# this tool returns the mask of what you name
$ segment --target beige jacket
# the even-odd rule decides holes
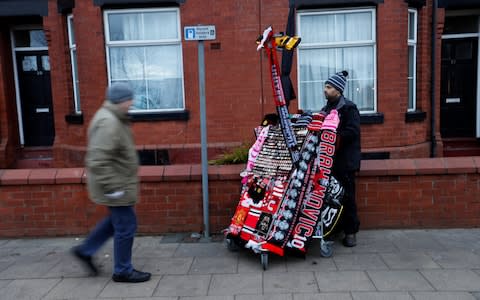
[[[137,174],[139,161],[129,123],[128,117],[112,103],[106,101],[101,108],[97,111],[90,124],[88,131],[88,145],[86,157],[87,185],[90,198],[96,203],[109,206],[128,206],[133,205],[137,202],[138,196],[138,178]],[[107,195],[115,192],[114,196]]]

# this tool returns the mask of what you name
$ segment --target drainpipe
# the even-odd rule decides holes
[[[436,122],[435,117],[435,111],[436,89],[436,41],[437,19],[437,0],[433,0],[432,7],[432,22],[431,45],[431,125],[430,123],[431,129],[431,138],[430,157],[436,157],[436,148],[435,125]]]

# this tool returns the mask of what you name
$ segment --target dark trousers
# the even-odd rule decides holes
[[[347,172],[349,171],[338,174],[336,174],[335,177],[341,184],[344,188],[345,193],[343,200],[343,215],[341,218],[341,227],[345,234],[353,234],[358,232],[360,223],[358,216],[355,195],[356,191],[355,184],[355,172]]]
[[[137,227],[136,215],[133,206],[121,206],[119,207],[109,207],[110,214],[97,224],[95,228],[78,248],[81,254],[93,256],[109,238],[113,236],[114,240],[114,274],[130,274],[133,270],[131,260],[134,237]]]

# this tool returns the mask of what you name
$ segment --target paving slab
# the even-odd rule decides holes
[[[400,231],[393,232],[390,238],[396,247],[400,250],[408,251],[417,250],[430,251],[437,250],[435,251],[445,250],[445,247],[441,244],[437,240],[432,232],[425,230],[404,230]]]
[[[14,280],[2,288],[0,290],[0,294],[3,300],[33,299],[40,299],[45,295],[56,285],[60,282],[60,279],[17,279],[19,280]]]
[[[476,268],[480,268],[480,255],[471,252],[473,251],[452,249],[448,251],[443,251],[427,252],[437,264],[446,269],[453,269],[466,268],[471,269]]]
[[[168,275],[178,275],[187,274],[190,269],[193,262],[193,257],[164,258],[163,258],[150,258],[146,260],[144,267],[145,270],[153,274],[158,275],[170,274]]]
[[[233,296],[198,296],[194,297],[179,297],[179,300],[233,300],[236,298]],[[151,299],[155,299],[157,298],[153,298]]]
[[[340,293],[319,293],[309,294],[311,293],[305,294],[294,294],[293,296],[293,300],[352,300],[352,297],[350,293],[342,292],[338,292]]]
[[[188,270],[188,274],[208,274],[231,273],[236,273],[238,266],[238,256],[230,256],[232,257],[226,256],[228,257],[196,257],[193,262],[189,271]]]
[[[13,281],[14,280],[0,280],[0,289],[9,284],[9,283]]]
[[[295,271],[336,271],[337,268],[332,258],[313,257],[308,255],[304,258],[286,257],[286,263],[288,272]]]
[[[455,250],[453,249],[462,250],[466,250],[471,251],[480,250],[480,241],[478,238],[480,235],[480,228],[473,228],[468,230],[462,229],[448,229],[434,230],[430,230],[436,241],[444,246],[446,250]]]
[[[132,258],[148,258],[169,257],[173,257],[175,252],[180,245],[177,243],[161,243],[160,238],[155,240],[144,240],[140,245],[140,243],[136,245],[132,252]]]
[[[461,291],[476,292],[480,291],[480,275],[471,270],[458,269],[456,270],[422,270],[420,271],[423,275],[433,286],[436,290],[441,291]]]
[[[223,296],[228,295],[256,294],[262,294],[262,274],[260,273],[258,274],[219,274],[213,275],[208,292],[208,295],[219,295]]]
[[[87,277],[85,278],[64,278],[51,290],[48,293],[43,299],[93,299],[97,297],[102,291],[110,280],[110,278],[94,277]]]
[[[336,272],[316,272],[315,275],[319,288],[321,292],[331,292],[354,291],[371,291],[375,290],[375,287],[364,271],[338,271]]]
[[[113,280],[108,281],[104,288],[98,296],[98,298],[125,297],[148,297],[152,296],[157,286],[161,276],[152,276],[151,280],[145,282],[132,284],[120,283],[112,281]]]
[[[398,250],[394,243],[390,240],[383,238],[373,238],[368,236],[364,238],[361,237],[357,237],[357,246],[351,249],[352,253],[390,253],[394,252]],[[337,249],[341,247],[341,246],[334,248]]]
[[[351,254],[342,254],[334,255],[333,258],[335,264],[339,270],[377,270],[388,269],[388,266],[384,262],[379,254],[375,253],[355,253]]]
[[[133,298],[122,298],[121,300],[158,300],[177,300],[180,298],[176,297],[135,297]],[[191,300],[195,299],[195,297],[188,297],[189,300]],[[233,300],[233,296],[232,299],[226,299],[229,300]],[[108,298],[108,300],[110,300],[113,298]],[[182,299],[181,297],[180,299]]]
[[[451,299],[458,300],[476,300],[475,296],[469,293],[465,292],[413,292],[411,293],[415,300],[453,300]]]
[[[319,292],[318,286],[313,272],[290,272],[286,273],[263,273],[263,290],[265,294],[273,294],[296,293],[312,293]]]
[[[366,272],[371,279],[376,288],[380,291],[429,291],[434,289],[425,278],[420,273],[416,271],[404,270],[398,270],[380,271],[370,270]]]
[[[412,296],[407,292],[352,292],[352,294],[353,300],[386,300],[384,299],[393,300],[413,300]]]
[[[60,257],[56,256],[51,256],[49,257],[38,258],[36,257],[30,257],[18,260],[13,264],[1,272],[0,273],[0,279],[16,279],[39,278],[43,277],[60,261]]]
[[[235,296],[235,300],[293,300],[293,298],[292,294],[264,294],[262,295],[239,295]]]
[[[442,267],[434,261],[430,256],[422,252],[416,251],[407,252],[401,251],[403,252],[387,253],[381,253],[380,255],[384,261],[390,269],[410,269],[414,270],[419,269],[438,269]]]
[[[215,243],[183,243],[179,245],[174,254],[175,257],[193,257],[191,256],[200,257],[216,257],[229,255],[233,254],[227,250],[223,243],[219,243],[213,242]]]
[[[212,275],[164,275],[158,284],[153,296],[192,296],[206,296],[211,280]]]

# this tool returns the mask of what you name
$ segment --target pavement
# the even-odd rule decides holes
[[[267,271],[262,269],[259,256],[246,249],[235,252],[229,251],[219,238],[192,238],[188,235],[140,236],[135,239],[133,259],[135,268],[153,273],[150,282],[132,284],[128,283],[116,283],[111,280],[112,258],[112,242],[108,243],[100,250],[95,259],[102,271],[98,277],[89,277],[82,267],[69,253],[69,249],[80,242],[83,237],[24,239],[0,239],[0,299],[130,299],[247,300],[268,299],[291,300],[326,299],[344,300],[409,299],[421,300],[428,299],[480,299],[480,229],[443,229],[439,230],[364,230],[357,235],[358,245],[353,248],[344,248],[338,240],[334,246],[334,255],[329,258],[321,258],[317,240],[310,248],[306,258],[282,257],[270,254]]]

